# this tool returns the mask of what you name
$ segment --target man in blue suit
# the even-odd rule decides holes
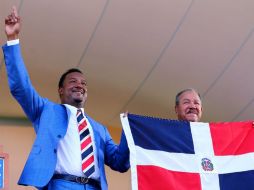
[[[105,173],[104,164],[119,172],[124,172],[128,170],[129,166],[129,152],[124,134],[122,134],[120,145],[115,144],[112,139],[106,128],[85,114],[84,115],[89,130],[91,135],[91,141],[94,157],[92,162],[94,169],[91,175],[86,176],[81,168],[82,164],[79,132],[77,127],[78,123],[76,119],[77,110],[84,112],[83,108],[87,97],[87,85],[86,80],[82,72],[77,69],[71,69],[62,75],[59,82],[59,93],[61,104],[55,103],[39,95],[32,85],[30,80],[22,58],[18,37],[20,30],[20,18],[15,7],[14,7],[11,14],[5,19],[5,30],[8,41],[3,47],[5,61],[10,89],[12,94],[22,107],[27,116],[33,124],[36,134],[36,138],[18,183],[22,185],[28,185],[36,187],[37,189],[60,190],[83,190],[98,189],[107,190],[107,183]]]

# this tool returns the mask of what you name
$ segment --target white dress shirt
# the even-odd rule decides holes
[[[58,145],[57,154],[57,163],[55,172],[57,173],[64,174],[69,174],[77,176],[84,176],[84,174],[81,167],[82,165],[81,153],[80,142],[77,119],[76,116],[77,112],[77,108],[70,105],[64,104],[67,110],[69,121],[69,122],[66,134],[63,139],[60,140]],[[91,178],[98,179],[99,179],[99,170],[98,165],[97,154],[94,137],[93,131],[88,119],[84,116],[86,119],[90,133],[92,138],[92,142],[94,151],[95,165],[95,171],[91,176]],[[84,114],[84,110],[82,107],[81,109]]]

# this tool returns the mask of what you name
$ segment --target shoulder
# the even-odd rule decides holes
[[[95,125],[96,126],[105,128],[102,124],[98,122],[86,114],[85,115],[89,121],[92,126]]]
[[[94,130],[102,132],[107,132],[107,129],[104,125],[99,122],[98,122],[86,114],[85,114],[90,124],[93,129]]]

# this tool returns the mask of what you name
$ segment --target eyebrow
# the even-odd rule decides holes
[[[191,101],[191,100],[187,98],[183,98],[185,99],[182,99],[182,101]],[[198,99],[194,99],[194,101],[200,102],[202,101]]]

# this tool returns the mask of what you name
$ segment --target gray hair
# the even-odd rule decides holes
[[[196,93],[197,93],[197,94],[199,97],[201,101],[201,97],[197,90],[196,90],[193,88],[188,88],[183,90],[182,90],[179,92],[177,94],[175,98],[175,104],[176,106],[179,105],[180,97],[183,93],[190,91],[192,91]]]

